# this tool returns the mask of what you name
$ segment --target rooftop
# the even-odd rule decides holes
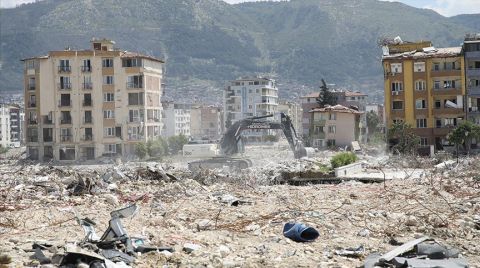
[[[387,55],[383,55],[383,60],[394,59],[415,59],[428,58],[447,57],[451,57],[460,56],[462,51],[462,47],[451,47],[443,48],[427,47],[420,50],[422,51],[416,50],[406,52]]]
[[[311,113],[314,112],[320,112],[318,113],[327,112],[332,112],[345,113],[358,114],[362,114],[363,112],[358,111],[354,109],[346,107],[342,105],[328,106],[328,105],[322,108],[315,108],[310,111]]]

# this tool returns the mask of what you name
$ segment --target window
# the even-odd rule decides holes
[[[35,77],[29,77],[28,82],[28,89],[31,90],[35,90]]]
[[[104,147],[104,153],[111,154],[115,154],[116,152],[116,148],[117,148],[116,144],[105,144]]]
[[[439,100],[435,100],[435,109],[440,109],[441,107],[441,101]]]
[[[440,89],[440,86],[441,82],[439,81],[434,81],[434,89]]]
[[[122,62],[122,67],[142,67],[142,59],[140,58],[130,58],[128,59],[123,59]]]
[[[82,72],[91,72],[91,63],[90,59],[87,59],[83,60],[83,66],[81,68]]]
[[[143,88],[143,76],[139,75],[135,75],[137,76],[128,76],[127,81],[127,87],[130,88]]]
[[[428,138],[422,137],[420,137],[419,144],[421,146],[428,146]]]
[[[114,115],[114,111],[112,110],[105,110],[103,111],[104,113],[104,118],[106,118],[110,119],[115,117]]]
[[[414,65],[414,72],[425,72],[425,62],[415,62]]]
[[[417,119],[416,122],[417,128],[426,128],[427,126],[427,119],[423,118],[424,119]]]
[[[391,65],[391,69],[392,73],[402,73],[402,63],[392,63]]]
[[[144,93],[129,93],[128,96],[128,105],[143,105],[144,103]]]
[[[393,110],[402,110],[403,108],[403,101],[393,101],[393,106],[392,104]]]
[[[444,122],[446,123],[444,125],[448,127],[456,126],[457,124],[457,119],[455,118],[445,118]]]
[[[113,102],[114,100],[114,93],[104,93],[104,102]]]
[[[419,80],[415,82],[415,90],[420,91],[422,91],[426,89],[426,82],[423,80]]]
[[[108,127],[104,128],[104,136],[107,137],[111,137],[115,136],[115,128],[113,127]]]
[[[60,89],[71,89],[71,82],[70,77],[61,76],[60,79]]]
[[[333,139],[328,139],[327,142],[327,146],[335,146],[336,145],[336,141]]]
[[[83,106],[92,106],[92,99],[91,94],[84,94]]]
[[[114,77],[112,76],[103,76],[103,84],[108,85],[110,85],[114,83]]]
[[[61,128],[60,131],[60,139],[62,142],[71,141],[72,137],[72,133],[71,128]]]
[[[336,126],[328,126],[328,133],[336,133]]]
[[[315,126],[314,129],[314,134],[320,134],[324,133],[324,129],[323,126]]]
[[[143,122],[144,114],[143,110],[129,110],[129,122]]]
[[[417,99],[416,102],[416,109],[426,109],[426,100],[424,99]]]
[[[476,79],[471,79],[468,81],[468,85],[471,87],[480,87],[480,80]]]
[[[403,89],[403,83],[401,82],[393,82],[392,81],[391,90],[395,92],[402,91]]]
[[[92,111],[85,111],[84,114],[84,123],[92,123]]]
[[[433,70],[435,71],[439,71],[440,69],[440,63],[434,63],[433,66]]]
[[[435,119],[435,124],[436,128],[441,128],[442,126],[442,120],[440,119]]]
[[[336,120],[336,113],[329,113],[329,120]]]
[[[443,87],[446,88],[456,88],[456,81],[454,80],[447,80],[445,81],[444,82]]]
[[[316,147],[323,147],[324,145],[324,140],[320,139],[317,139],[313,140],[313,146]]]
[[[113,66],[113,59],[109,58],[106,58],[102,59],[102,67],[105,68],[112,68]]]
[[[60,60],[59,63],[59,67],[58,65],[59,72],[70,72],[71,70],[71,69],[70,65],[69,60]]]
[[[403,119],[393,119],[392,122],[393,120],[393,124],[398,124],[403,122]]]

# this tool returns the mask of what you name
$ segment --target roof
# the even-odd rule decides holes
[[[368,94],[362,93],[358,91],[330,91],[335,94],[344,93],[346,97],[359,96],[368,96]],[[301,97],[302,98],[318,98],[320,93],[321,92],[313,92]]]
[[[336,105],[334,106],[326,106],[322,108],[315,108],[310,111],[311,113],[314,112],[321,112],[319,113],[326,112],[333,112],[344,113],[359,114],[363,114],[363,112],[358,111],[351,108],[346,107],[342,105]]]
[[[35,59],[48,59],[48,55],[43,55],[45,56],[36,56],[22,59],[19,61],[25,61]]]
[[[132,58],[137,57],[146,59],[163,63],[165,63],[164,61],[159,59],[152,56],[145,55],[140,53],[132,52],[124,51],[126,52],[121,53],[120,57],[123,58]]]
[[[300,97],[303,98],[315,98],[319,97],[319,92],[315,92],[311,93],[308,93],[310,94]]]
[[[357,92],[347,91],[345,92],[345,96],[349,97],[356,96],[368,96],[368,94],[362,93],[358,91]]]
[[[430,47],[428,48],[423,48],[422,51],[415,51],[417,50],[401,53],[397,53],[382,57],[383,60],[394,59],[415,59],[426,58],[447,57],[451,57],[460,56],[462,51],[462,47],[456,47],[438,48]]]

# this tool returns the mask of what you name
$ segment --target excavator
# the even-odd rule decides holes
[[[283,113],[280,113],[280,122],[277,122],[266,119],[274,116],[273,114],[255,117],[250,117],[236,122],[230,127],[227,130],[220,141],[219,145],[220,149],[220,156],[207,159],[190,162],[188,164],[189,170],[220,168],[226,166],[236,169],[243,169],[252,166],[252,160],[235,157],[233,155],[243,152],[244,148],[241,135],[242,131],[247,130],[270,129],[281,129],[285,136],[296,159],[297,159],[307,156],[307,152],[301,141],[298,137],[295,129],[289,116]]]

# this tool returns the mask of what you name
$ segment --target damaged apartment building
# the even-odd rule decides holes
[[[428,147],[433,146],[435,150],[443,150],[446,146],[450,146],[446,136],[463,120],[467,119],[480,125],[480,34],[467,34],[462,47],[435,48],[430,41],[413,42],[403,42],[399,38],[383,47],[383,63],[385,82],[385,111],[387,128],[396,122],[404,122],[410,125],[415,133],[420,137],[420,151],[428,152]],[[478,149],[478,140],[472,139],[471,149]]]
[[[124,51],[114,48],[114,42],[106,39],[92,39],[92,50],[74,50],[68,49],[48,52],[48,55],[24,59],[24,93],[26,112],[26,143],[28,156],[34,160],[89,160],[104,156],[127,156],[134,153],[136,144],[160,135],[162,127],[161,118],[162,75],[163,61],[150,56]]]

